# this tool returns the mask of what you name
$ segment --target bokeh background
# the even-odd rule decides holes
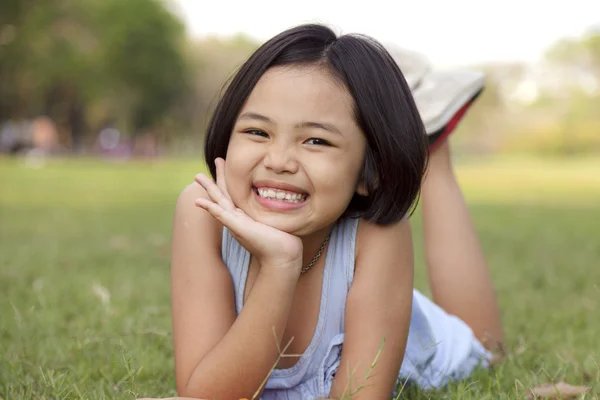
[[[169,279],[170,239],[173,209],[178,194],[205,166],[202,154],[204,128],[221,89],[236,68],[262,41],[290,26],[304,22],[325,22],[340,32],[368,33],[386,44],[424,53],[436,68],[467,67],[486,71],[488,87],[451,138],[456,169],[492,271],[506,325],[508,360],[491,372],[483,372],[438,394],[410,394],[415,398],[508,399],[525,398],[535,384],[563,381],[592,388],[586,398],[597,398],[600,385],[600,118],[600,4],[596,1],[543,2],[534,0],[482,2],[473,1],[355,2],[306,0],[302,2],[166,0],[4,0],[0,2],[0,398],[132,398],[175,395],[170,326]],[[414,216],[417,286],[427,293],[419,213]]]

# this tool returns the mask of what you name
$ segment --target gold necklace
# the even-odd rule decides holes
[[[329,240],[329,234],[325,239],[323,243],[318,251],[313,258],[309,263],[302,267],[301,271],[301,275],[302,274],[308,271],[317,261],[320,257],[323,251]]]

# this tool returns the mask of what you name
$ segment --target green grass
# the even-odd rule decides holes
[[[126,398],[175,395],[170,330],[169,275],[170,235],[175,197],[202,167],[202,162],[181,161],[119,164],[88,160],[53,161],[41,168],[29,168],[19,161],[0,159],[0,398]],[[510,357],[492,372],[478,371],[472,378],[437,393],[408,392],[414,399],[524,399],[529,388],[544,382],[563,380],[573,384],[586,384],[594,389],[585,399],[599,398],[600,380],[600,161],[583,160],[561,161],[504,159],[489,161],[463,161],[457,169],[492,270],[503,313]],[[420,218],[415,217],[418,286],[427,292],[423,265]]]

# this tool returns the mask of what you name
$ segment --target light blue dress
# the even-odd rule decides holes
[[[340,364],[342,347],[344,342],[344,319],[346,298],[353,279],[355,256],[355,243],[358,219],[340,219],[332,231],[326,258],[319,315],[317,325],[311,343],[296,364],[292,368],[274,370],[267,382],[261,400],[311,400],[329,396],[333,380]],[[414,289],[412,312],[407,345],[403,362],[399,374],[399,382],[408,381],[425,389],[439,388],[451,381],[468,377],[477,366],[487,367],[491,355],[475,337],[469,326],[457,317],[450,315],[422,294]],[[225,227],[223,231],[222,257],[233,278],[237,314],[242,311],[244,292],[250,255],[231,235]]]

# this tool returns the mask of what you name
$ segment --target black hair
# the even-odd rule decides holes
[[[369,36],[356,34],[347,34],[338,37],[329,27],[317,24],[305,24],[284,31],[261,45],[240,68],[231,81],[217,105],[208,126],[205,145],[205,158],[213,178],[217,176],[214,161],[217,157],[225,158],[231,134],[238,116],[249,95],[263,74],[272,67],[288,65],[318,65],[327,68],[346,88],[354,100],[356,121],[368,140],[361,180],[366,188],[367,196],[355,194],[344,215],[355,217],[361,217],[378,224],[388,224],[396,222],[411,212],[416,204],[427,160],[427,141],[423,124],[408,85],[397,64],[383,46]]]

